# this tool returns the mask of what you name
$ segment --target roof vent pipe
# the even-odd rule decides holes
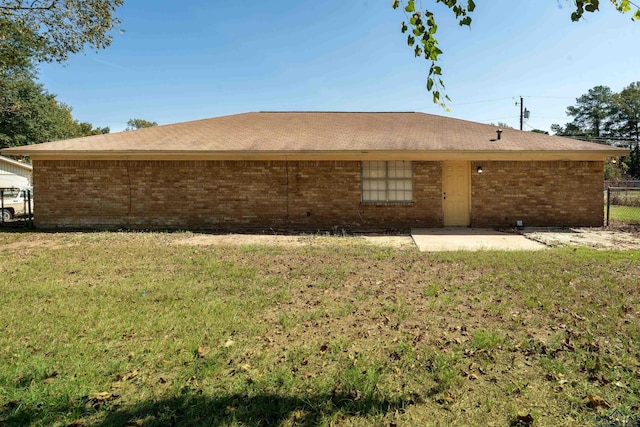
[[[501,140],[501,135],[503,131],[502,129],[497,129],[496,134],[497,132],[497,140]]]

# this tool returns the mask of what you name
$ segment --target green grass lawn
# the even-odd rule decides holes
[[[0,426],[153,426],[157,425],[270,426],[518,425],[530,425],[528,414],[536,426],[591,425],[612,407],[640,416],[640,251],[608,252],[583,249],[555,249],[538,252],[470,252],[428,254],[368,246],[352,238],[327,239],[326,244],[308,247],[236,246],[187,246],[174,244],[185,234],[103,233],[76,234],[0,233]]]
[[[623,206],[612,205],[610,208],[610,221],[625,222],[625,223],[640,224],[640,207],[627,206]],[[605,208],[605,216],[606,214],[606,206]]]

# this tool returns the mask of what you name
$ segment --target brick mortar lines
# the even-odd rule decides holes
[[[433,227],[442,226],[442,162],[413,162],[414,202],[409,205],[362,203],[360,161],[325,162],[231,161],[34,161],[34,186],[37,195],[36,225],[44,227],[102,227],[211,229],[268,228],[330,229],[335,227],[347,229]],[[595,188],[602,189],[602,162],[472,162],[472,226],[507,227],[517,219],[525,219],[529,225],[551,225],[554,221],[571,225],[602,225],[602,198],[595,197]],[[481,177],[474,172],[479,164],[485,169]],[[549,196],[554,188],[561,190],[558,196]]]

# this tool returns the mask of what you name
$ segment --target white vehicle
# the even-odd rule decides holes
[[[19,216],[26,215],[33,212],[33,195],[32,190],[28,188],[22,189],[2,189],[2,201],[0,206],[2,217],[2,221],[7,221]]]

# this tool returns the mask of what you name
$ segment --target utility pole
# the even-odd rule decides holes
[[[524,113],[523,108],[523,98],[521,95],[520,100],[520,129],[522,132],[523,128],[523,117]]]
[[[522,131],[523,129],[524,119],[528,119],[530,115],[530,111],[525,108],[524,109],[523,98],[521,95],[520,100],[520,130]],[[516,105],[517,107],[518,103],[516,100]]]

